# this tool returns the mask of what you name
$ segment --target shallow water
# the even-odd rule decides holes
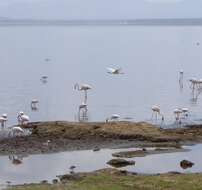
[[[192,98],[187,79],[194,76],[201,78],[202,60],[202,44],[197,46],[197,42],[202,42],[201,27],[184,26],[178,27],[170,26],[166,27],[160,26],[151,27],[137,26],[26,26],[1,26],[0,35],[0,53],[1,61],[0,78],[1,82],[0,95],[0,113],[8,113],[9,117],[8,126],[16,124],[16,115],[21,109],[30,116],[31,121],[48,120],[73,120],[77,119],[78,107],[83,100],[83,93],[73,90],[73,86],[76,82],[81,83],[88,83],[93,86],[93,90],[89,91],[88,98],[88,116],[90,121],[102,121],[112,114],[116,113],[121,115],[121,117],[132,117],[134,121],[147,120],[151,119],[151,106],[158,103],[161,107],[167,123],[174,122],[173,109],[177,107],[188,107],[191,111],[191,120],[198,121],[201,119],[202,103],[200,95],[197,102],[190,100]],[[114,76],[107,74],[106,67],[122,67],[124,75]],[[30,103],[33,98],[37,98],[40,102],[38,111],[33,112],[30,108]],[[184,88],[180,90],[178,80],[180,69],[184,69]],[[44,84],[39,79],[44,75],[48,75],[48,83]]]
[[[88,172],[109,167],[106,162],[113,158],[111,154],[115,152],[123,151],[128,150],[136,150],[134,149],[120,149],[116,150],[104,149],[98,152],[94,152],[90,150],[82,151],[65,152],[61,153],[42,155],[36,155],[28,156],[23,158],[19,156],[23,163],[17,165],[13,164],[11,160],[6,156],[1,156],[0,159],[1,166],[0,179],[0,184],[4,184],[8,181],[10,181],[14,184],[18,184],[35,182],[39,182],[43,180],[48,180],[51,182],[52,179],[56,178],[56,175],[60,175],[65,174],[70,172],[69,166],[75,165],[76,167],[75,172]],[[185,152],[171,153],[151,155],[145,157],[129,159],[130,160],[136,160],[136,165],[123,168],[134,172],[150,174],[157,173],[164,173],[172,171],[185,172],[183,173],[198,172],[202,172],[201,154],[202,148],[202,144],[198,144],[190,147],[184,147],[190,149],[190,152]],[[192,168],[184,170],[180,167],[180,163],[183,159],[187,159],[195,163],[195,164]]]

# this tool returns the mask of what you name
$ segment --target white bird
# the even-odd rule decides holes
[[[2,114],[2,116],[0,118],[0,123],[2,128],[4,128],[6,126],[7,118],[7,114]]]
[[[116,75],[120,74],[124,74],[122,71],[121,73],[122,69],[120,68],[117,69],[113,68],[107,68],[108,72],[106,73],[113,74],[118,74]]]
[[[186,118],[187,116],[188,118],[189,110],[188,108],[182,108],[182,112]]]
[[[12,133],[12,136],[21,135],[25,134],[24,133],[24,131],[21,127],[17,126],[13,126],[15,127],[12,127],[10,132],[9,133],[10,136]]]
[[[24,112],[20,111],[22,112],[19,112],[17,119],[18,119],[18,123],[22,125],[27,124],[30,120],[29,116],[25,115]]]
[[[156,105],[152,106],[151,110],[152,108],[152,120],[154,115],[155,115],[155,119],[157,120],[159,115],[161,116],[162,122],[164,121],[164,117],[162,113],[161,112],[160,107]]]
[[[37,104],[40,102],[36,99],[33,99],[31,102],[31,109],[33,110],[37,110]]]
[[[49,145],[51,142],[52,141],[48,140],[42,144],[45,146],[49,146]]]
[[[181,115],[183,112],[181,108],[178,108],[174,109],[173,113],[174,113],[176,121],[179,121],[181,124]]]
[[[118,121],[120,117],[120,115],[116,114],[112,114],[111,117],[110,117],[106,119],[106,123],[108,123],[110,121]]]
[[[91,88],[93,87],[88,84],[83,84],[79,85],[77,82],[74,86],[74,88],[75,90],[84,91],[85,95],[84,102],[84,104],[87,104],[87,91],[93,89]]]

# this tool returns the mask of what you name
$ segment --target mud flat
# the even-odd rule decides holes
[[[83,123],[69,122],[58,121],[54,122],[41,122],[31,123],[23,127],[30,129],[33,133],[29,136],[23,137],[8,138],[0,140],[0,154],[32,154],[49,153],[73,150],[81,150],[105,148],[119,148],[142,147],[174,147],[179,148],[183,145],[202,142],[202,126],[199,125],[195,126],[188,126],[184,128],[170,129],[160,129],[157,127],[147,123],[143,122],[136,123],[128,122],[104,123]]]

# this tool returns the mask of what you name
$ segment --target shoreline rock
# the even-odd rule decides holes
[[[116,168],[118,168],[125,167],[131,165],[135,165],[135,161],[129,161],[122,159],[113,159],[109,161],[108,160],[107,164]]]

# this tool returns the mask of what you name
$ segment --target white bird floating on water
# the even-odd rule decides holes
[[[113,68],[107,68],[108,72],[107,73],[116,75],[120,74],[124,74],[122,71],[121,73],[122,69],[120,68],[117,69]]]
[[[110,121],[118,121],[120,117],[120,115],[116,114],[112,114],[111,117],[110,117],[106,119],[106,123],[108,123]]]
[[[18,123],[21,125],[27,124],[30,120],[29,116],[25,115],[24,112],[20,111],[22,112],[19,112],[18,117],[17,115]]]
[[[91,88],[93,87],[88,84],[83,84],[79,85],[77,82],[74,86],[74,88],[75,90],[84,91],[85,95],[84,102],[84,104],[87,104],[87,91],[93,89]]]

